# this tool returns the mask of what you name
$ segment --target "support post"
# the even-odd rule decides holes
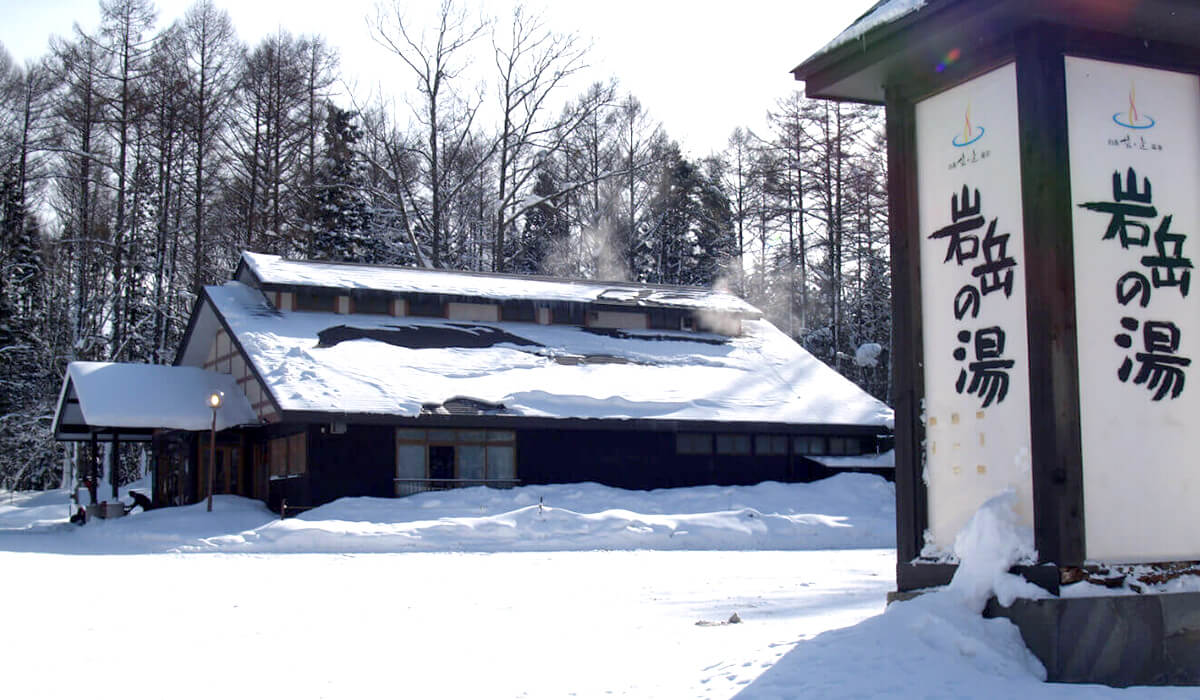
[[[99,461],[100,461],[98,436],[95,432],[91,432],[91,453],[89,457],[89,476],[88,481],[89,505],[93,505],[97,503],[97,494],[99,471]]]
[[[215,443],[216,421],[216,408],[214,407],[212,413],[212,422],[210,434],[210,449],[209,462],[207,466],[207,487],[208,491],[207,500],[207,512],[212,512],[213,492],[215,461]]]
[[[119,474],[120,446],[119,433],[114,431],[112,441],[112,447],[110,453],[109,477],[111,486],[111,493],[113,501],[117,501],[119,497]]]

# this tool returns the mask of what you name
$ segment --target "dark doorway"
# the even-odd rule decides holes
[[[436,480],[453,479],[455,475],[455,447],[448,445],[430,445],[429,450],[429,479]]]

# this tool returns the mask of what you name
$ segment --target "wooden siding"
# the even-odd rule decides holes
[[[234,345],[223,328],[218,328],[205,360],[204,369],[233,376],[246,396],[257,417],[266,422],[278,422],[278,417],[265,390],[251,371],[248,361]]]

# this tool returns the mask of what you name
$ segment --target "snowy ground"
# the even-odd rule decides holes
[[[1007,584],[990,568],[1004,553],[981,555],[976,573],[945,591],[884,609],[885,594],[893,587],[892,487],[878,478],[850,475],[815,484],[693,489],[637,493],[580,485],[496,491],[477,489],[405,499],[342,501],[282,523],[252,501],[221,497],[211,515],[202,506],[162,510],[80,527],[67,525],[64,494],[0,494],[0,567],[5,606],[0,644],[0,698],[124,697],[452,698],[579,697],[692,698],[853,697],[1194,697],[1195,689],[1112,689],[1041,684],[1039,668],[1006,621],[985,621],[972,611],[979,595]],[[980,537],[979,549],[1002,538]],[[737,612],[741,624],[719,624]]]

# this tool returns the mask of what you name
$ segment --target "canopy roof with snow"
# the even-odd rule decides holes
[[[244,254],[239,279],[350,290],[366,287],[475,297],[596,301],[619,290],[622,299],[658,304],[685,304],[700,312],[716,309],[741,315],[740,335],[683,330],[604,328],[516,321],[467,321],[426,317],[296,310],[278,307],[261,289],[239,281],[206,287],[176,363],[201,365],[213,333],[226,332],[281,421],[420,419],[424,416],[469,413],[484,420],[540,419],[689,421],[854,426],[875,430],[891,428],[892,410],[819,361],[757,314],[757,310],[731,294],[698,289],[564,281],[343,264],[291,262],[272,256]]]
[[[55,416],[54,431],[57,440],[87,440],[94,434],[109,437],[116,434],[125,440],[145,440],[156,429],[207,430],[212,427],[213,414],[206,399],[215,392],[223,393],[222,405],[216,412],[216,429],[259,423],[258,419],[232,376],[191,367],[99,362],[73,362],[68,365]]]

